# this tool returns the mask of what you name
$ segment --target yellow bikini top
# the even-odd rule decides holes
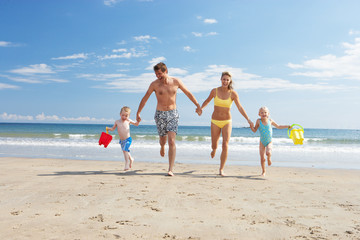
[[[231,93],[230,91],[230,95],[228,99],[224,100],[225,99],[220,99],[217,95],[217,88],[216,91],[216,95],[214,99],[214,106],[224,107],[228,108],[232,108],[231,107],[233,100],[231,98]]]

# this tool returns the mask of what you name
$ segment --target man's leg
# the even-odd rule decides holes
[[[177,133],[169,131],[171,132],[168,132],[168,139],[169,149],[168,153],[169,161],[169,169],[168,174],[169,176],[173,176],[173,170],[175,161],[176,153],[176,146],[175,142],[176,136],[176,134]]]
[[[160,154],[163,158],[165,155],[165,146],[167,138],[166,134],[165,136],[159,136],[159,143],[161,147],[160,150]]]

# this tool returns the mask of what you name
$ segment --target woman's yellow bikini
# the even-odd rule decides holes
[[[232,108],[231,107],[233,100],[231,98],[231,91],[229,98],[224,100],[225,99],[220,99],[217,94],[217,88],[216,91],[216,95],[214,99],[214,106],[224,107],[228,108]],[[211,122],[220,128],[222,128],[232,121],[231,119],[225,120],[217,120],[211,119]]]

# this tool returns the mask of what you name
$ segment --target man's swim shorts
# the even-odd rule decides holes
[[[174,110],[166,111],[160,111],[156,110],[154,118],[157,126],[159,136],[165,136],[170,131],[174,132],[177,134],[178,129],[178,125],[179,115],[177,109],[172,109]]]

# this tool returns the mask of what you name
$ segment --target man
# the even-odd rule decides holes
[[[176,154],[176,149],[175,140],[178,128],[178,123],[179,115],[176,106],[176,99],[177,89],[181,89],[185,94],[197,107],[196,111],[200,116],[201,112],[201,109],[199,104],[193,95],[185,86],[181,80],[177,78],[169,76],[167,68],[164,63],[161,62],[154,66],[154,71],[157,79],[151,83],[145,95],[140,102],[137,113],[137,122],[141,121],[140,113],[144,107],[147,101],[154,91],[158,102],[157,103],[155,116],[155,120],[160,138],[159,142],[161,147],[160,154],[163,158],[165,154],[165,145],[168,138],[169,149],[168,152],[169,163],[168,176],[174,176],[173,170]]]

